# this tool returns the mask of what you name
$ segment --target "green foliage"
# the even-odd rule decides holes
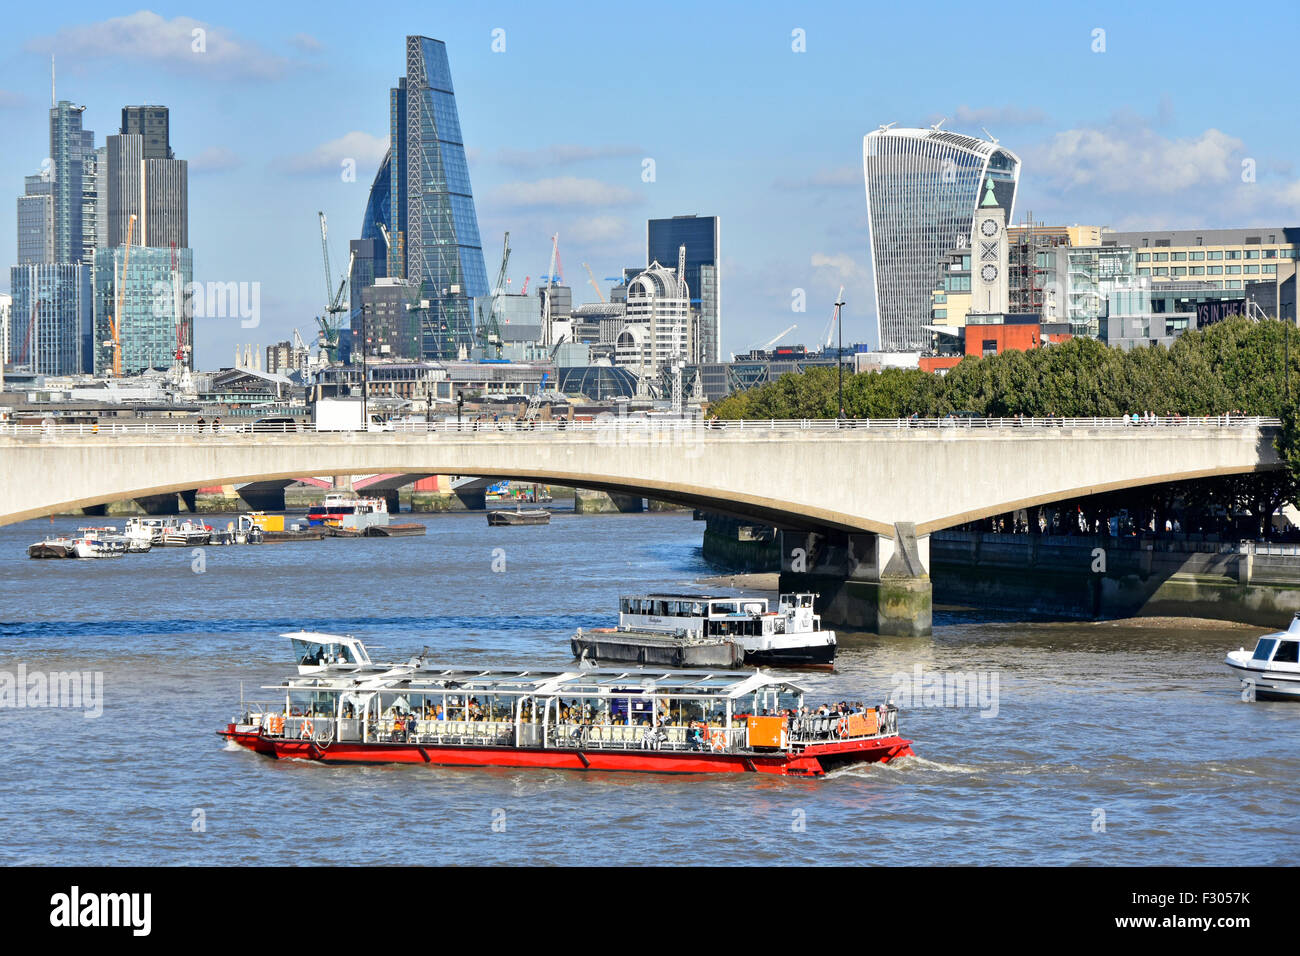
[[[1290,343],[1291,401],[1287,408],[1285,366],[1287,328],[1283,322],[1234,318],[1182,336],[1169,348],[1154,346],[1126,351],[1107,347],[1095,339],[1079,338],[1027,352],[1011,351],[985,358],[967,357],[942,377],[910,368],[844,375],[845,408],[849,418],[937,417],[958,410],[991,417],[1031,416],[1108,417],[1137,413],[1212,415],[1228,412],[1284,417],[1285,426],[1278,447],[1290,462],[1292,479],[1300,482],[1300,334]],[[837,410],[837,376],[835,368],[814,368],[745,392],[731,394],[714,405],[712,413],[723,419],[767,419],[834,418]]]

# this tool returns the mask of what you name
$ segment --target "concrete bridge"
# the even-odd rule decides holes
[[[184,424],[0,425],[0,525],[106,502],[218,484],[271,482],[303,475],[465,476],[538,482],[663,499],[766,523],[786,531],[790,580],[801,573],[848,583],[826,599],[828,618],[891,632],[929,630],[928,535],[937,530],[1009,511],[1127,487],[1279,468],[1276,419],[1170,419],[1137,426],[1118,419],[887,421],[662,422],[637,420],[590,423],[402,424],[380,433],[316,432],[309,426],[215,433]]]

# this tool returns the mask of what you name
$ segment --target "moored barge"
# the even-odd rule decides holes
[[[812,712],[799,685],[759,671],[682,672],[658,669],[491,669],[439,666],[417,657],[403,664],[375,664],[358,639],[312,632],[289,634],[299,674],[267,689],[277,692],[274,701],[247,704],[218,736],[272,759],[296,758],[326,763],[409,763],[448,766],[495,766],[677,773],[757,773],[815,776],[852,763],[887,762],[912,754],[910,741],[898,736],[898,709],[892,704],[831,714]]]

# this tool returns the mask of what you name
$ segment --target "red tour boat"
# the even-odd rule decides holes
[[[684,773],[762,773],[815,776],[851,763],[886,762],[912,754],[910,741],[898,735],[896,706],[889,704],[842,713],[818,713],[805,705],[803,687],[760,671],[691,672],[617,668],[560,670],[452,668],[427,663],[419,656],[403,664],[372,663],[362,642],[354,638],[303,631],[290,635],[299,675],[264,689],[277,692],[274,702],[244,702],[241,713],[218,735],[264,756],[334,763],[402,763]]]

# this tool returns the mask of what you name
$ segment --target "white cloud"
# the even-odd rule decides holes
[[[997,134],[997,127],[1018,127],[1040,125],[1048,122],[1048,117],[1042,110],[1035,108],[1021,108],[1012,106],[996,107],[973,107],[963,104],[946,116],[935,115],[929,121],[933,123],[946,118],[949,126],[971,128],[990,127],[992,133]]]
[[[811,257],[810,263],[813,268],[828,270],[839,279],[847,282],[861,280],[865,275],[865,262],[860,262],[848,254],[830,254],[814,252]]]
[[[289,64],[285,58],[273,54],[251,41],[238,37],[228,30],[190,17],[179,16],[169,20],[152,11],[141,10],[134,13],[93,23],[64,27],[52,36],[36,38],[26,44],[27,50],[44,53],[54,53],[82,60],[114,59],[135,63],[153,63],[179,70],[215,70],[223,77],[273,78],[282,74]]]
[[[816,171],[807,177],[795,178],[779,178],[773,184],[777,189],[841,188],[864,188],[864,172],[860,163],[852,163],[836,167]]]
[[[218,172],[236,168],[242,164],[241,158],[231,150],[225,147],[215,146],[206,148],[189,160],[189,168],[191,172],[201,173]]]
[[[612,216],[595,216],[580,218],[570,223],[564,231],[565,238],[583,242],[607,242],[624,239],[629,223],[624,219]]]
[[[388,150],[389,140],[388,136],[376,136],[360,131],[351,131],[340,137],[317,146],[311,151],[286,158],[280,162],[291,173],[317,173],[322,172],[339,173],[345,160],[355,161],[359,181],[363,170],[376,168]]]
[[[502,205],[522,207],[545,206],[586,206],[590,207],[624,205],[638,202],[641,197],[633,190],[588,178],[566,177],[557,177],[528,182],[515,182],[504,184],[495,190],[493,198]]]
[[[555,144],[530,150],[503,148],[496,151],[491,155],[492,161],[504,166],[520,169],[533,169],[561,166],[593,160],[613,158],[642,157],[645,153],[640,147],[629,145],[592,146],[577,144]]]
[[[315,37],[307,33],[299,33],[289,38],[289,43],[300,51],[306,53],[315,53],[320,52],[323,48],[322,43]]]
[[[1196,188],[1226,185],[1240,181],[1245,150],[1243,141],[1212,128],[1190,138],[1168,138],[1145,126],[1111,124],[1105,127],[1069,129],[1056,134],[1043,146],[1029,152],[1025,161],[1026,168],[1061,190],[1079,189],[1095,193],[1146,195],[1179,193]]]

